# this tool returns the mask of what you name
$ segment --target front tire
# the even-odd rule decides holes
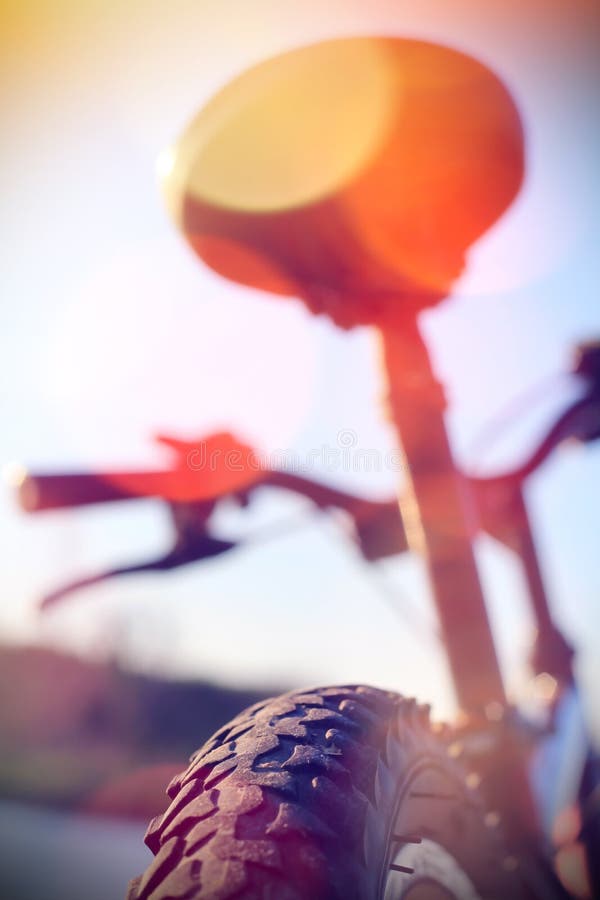
[[[485,816],[484,805],[454,758],[449,743],[431,729],[426,709],[393,693],[362,686],[344,686],[289,693],[249,708],[224,727],[192,757],[189,768],[170,783],[168,793],[173,801],[165,813],[152,821],[144,839],[156,857],[144,875],[130,883],[128,900],[329,900],[479,900],[523,897],[517,876],[503,867],[505,859],[496,822]]]

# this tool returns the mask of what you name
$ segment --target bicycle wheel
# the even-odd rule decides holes
[[[447,742],[430,727],[427,708],[394,694],[362,686],[344,686],[289,693],[249,708],[222,729],[192,757],[188,769],[172,781],[167,790],[172,802],[165,814],[151,821],[145,840],[156,857],[144,875],[130,882],[128,900],[164,900],[168,898],[218,900],[454,900],[523,897],[517,872],[508,871],[495,816],[486,816],[482,801],[449,751]]]

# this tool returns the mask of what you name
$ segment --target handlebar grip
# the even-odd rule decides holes
[[[17,487],[17,496],[20,507],[27,512],[35,512],[132,499],[147,496],[155,496],[153,474],[101,475],[88,473],[66,474],[41,474],[27,473]],[[139,490],[134,489],[139,486]]]

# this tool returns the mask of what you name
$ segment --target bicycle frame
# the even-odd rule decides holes
[[[600,409],[598,383],[598,346],[583,348],[578,374],[592,375],[590,395],[574,405],[557,423],[539,449],[520,469],[496,479],[468,480],[455,469],[443,418],[445,404],[441,386],[435,379],[424,343],[414,322],[400,331],[384,330],[381,336],[388,386],[390,411],[406,461],[406,488],[399,501],[410,546],[423,555],[428,571],[458,702],[473,721],[475,732],[485,728],[486,717],[493,733],[493,720],[505,718],[506,699],[473,553],[472,538],[481,523],[516,553],[524,569],[537,636],[532,668],[536,674],[546,673],[555,679],[557,702],[550,708],[547,734],[538,741],[530,760],[505,730],[495,734],[491,750],[510,758],[497,797],[520,840],[539,843],[540,831],[549,843],[558,814],[580,803],[585,770],[590,767],[591,751],[571,664],[573,652],[552,620],[522,490],[523,482],[565,436],[575,435],[586,439],[597,436]],[[600,894],[597,867],[590,866],[595,827],[592,823],[588,835],[588,871],[591,867],[596,897]],[[560,891],[559,885],[547,883],[546,890]]]

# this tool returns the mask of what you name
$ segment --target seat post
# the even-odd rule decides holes
[[[406,483],[400,497],[400,507],[410,546],[424,558],[437,610],[442,635],[459,705],[467,712],[482,712],[490,702],[506,703],[505,693],[472,545],[472,535],[475,530],[475,512],[468,484],[455,467],[444,422],[445,399],[443,389],[434,374],[427,349],[416,323],[414,318],[398,326],[381,329],[380,336],[386,381],[389,415],[395,427],[403,457]]]

